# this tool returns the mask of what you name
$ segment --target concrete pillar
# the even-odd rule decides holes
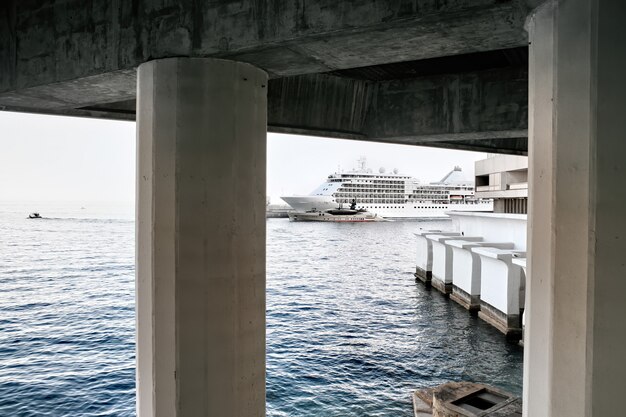
[[[602,0],[563,0],[547,2],[529,17],[530,53],[529,149],[530,165],[529,256],[528,260],[529,286],[524,373],[524,416],[580,417],[624,415],[623,390],[626,361],[624,354],[626,343],[626,218],[624,209],[626,202],[626,77],[626,32],[622,29],[626,16],[626,2]]]
[[[141,65],[138,72],[137,135],[138,139],[137,198],[137,404],[139,417],[259,417],[265,415],[265,211],[266,167],[266,74],[252,65],[213,59],[173,58],[153,61]]]

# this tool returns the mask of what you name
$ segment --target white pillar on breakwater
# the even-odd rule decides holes
[[[173,58],[153,61],[140,65],[138,73],[137,134],[138,140],[137,195],[137,400],[139,417],[189,417],[193,416],[260,417],[265,415],[265,258],[266,106],[267,74],[251,65],[215,59]]]
[[[525,281],[528,275],[527,268],[527,257],[517,257],[512,259],[513,264],[520,266],[524,275]],[[521,344],[524,345],[524,340],[526,336],[525,327],[526,322],[525,319],[527,313],[528,305],[528,296],[524,296],[525,303],[523,307],[524,309],[521,322],[522,328],[522,337]],[[526,288],[528,285],[526,282]]]
[[[460,238],[461,234],[457,232],[442,232],[438,230],[421,230],[415,233],[417,254],[416,259],[416,272],[415,274],[416,280],[421,280],[425,285],[430,286],[432,279],[432,261],[433,257],[432,250],[432,241],[426,238],[427,235],[437,234],[443,236],[455,236]]]
[[[452,248],[452,277],[453,275],[451,299],[472,312],[478,311],[480,307],[481,279],[481,260],[479,255],[470,249],[477,247],[490,247],[502,249],[512,249],[515,243],[509,242],[475,242],[463,240],[449,240],[444,243]]]
[[[513,257],[517,254],[525,255],[526,253],[489,247],[475,247],[470,250],[480,256],[481,270],[480,306],[479,317],[494,326],[508,337],[518,339],[521,335],[521,309],[523,309],[525,296],[525,286],[521,268],[512,262]]]
[[[449,240],[457,240],[459,236],[430,235],[426,235],[426,239],[428,239],[432,245],[432,286],[444,294],[449,295],[452,291],[452,283],[453,279],[452,268],[452,261],[453,257],[452,248],[444,243]],[[463,236],[462,239],[468,241],[482,241],[483,237],[475,237]]]

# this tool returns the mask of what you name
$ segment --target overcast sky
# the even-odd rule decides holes
[[[132,203],[134,199],[135,153],[135,123],[0,112],[0,202],[45,201],[98,202],[113,202]],[[268,194],[276,204],[280,195],[307,194],[315,188],[331,173],[339,169],[348,170],[355,168],[359,157],[366,156],[369,167],[377,171],[382,166],[389,171],[396,167],[402,172],[428,182],[438,180],[456,165],[460,165],[468,179],[473,177],[474,162],[487,156],[482,153],[446,150],[430,148],[289,135],[268,134]]]

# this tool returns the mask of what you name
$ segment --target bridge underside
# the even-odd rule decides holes
[[[528,9],[520,1],[451,1],[444,3],[428,1],[378,1],[332,2],[296,2],[276,8],[247,1],[225,5],[218,2],[194,2],[188,7],[178,2],[116,2],[92,0],[87,7],[80,1],[5,2],[0,7],[0,104],[2,110],[125,120],[135,120],[136,68],[144,61],[175,56],[222,58],[250,63],[268,72],[268,127],[269,131],[470,150],[519,154],[527,154],[528,77],[527,36],[522,26]]]
[[[138,417],[263,416],[265,408],[265,237],[266,130],[364,140],[525,155],[530,131],[528,262],[524,387],[524,416],[624,416],[621,399],[624,374],[626,263],[625,186],[626,123],[625,38],[626,2],[594,0],[547,0],[529,15],[530,8],[542,0],[299,0],[266,2],[254,0],[7,0],[0,2],[0,110],[130,120],[137,120],[137,369]]]
[[[270,79],[268,83],[268,129],[272,132],[310,135],[499,153],[527,155],[528,82],[527,47],[510,49],[336,71],[320,74],[309,74]],[[3,110],[133,121],[136,115],[136,75],[134,71],[123,71],[21,90],[0,95]]]

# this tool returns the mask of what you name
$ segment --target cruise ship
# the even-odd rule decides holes
[[[362,158],[357,169],[349,172],[340,172],[329,175],[325,182],[307,196],[280,197],[297,212],[321,211],[349,205],[356,199],[357,209],[365,209],[385,218],[410,219],[428,219],[447,218],[446,211],[465,211],[488,212],[493,211],[493,201],[486,199],[476,199],[474,191],[474,183],[464,178],[460,167],[456,167],[439,181],[425,184],[412,177],[399,174],[397,168],[388,174],[383,167],[376,173],[366,167],[366,161]]]

